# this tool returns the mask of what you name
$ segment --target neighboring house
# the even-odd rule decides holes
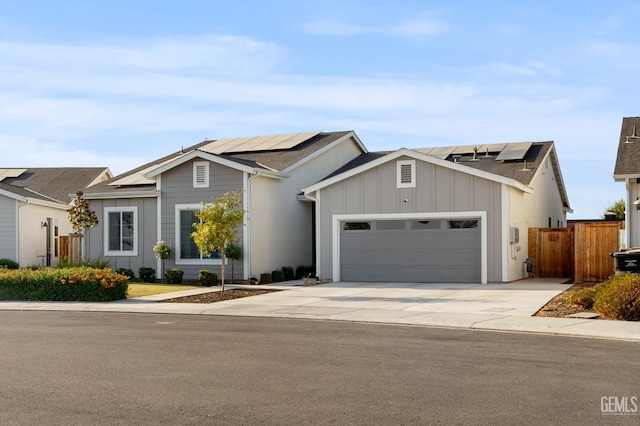
[[[365,152],[323,180],[305,188],[303,195],[316,202],[316,265],[319,276],[337,281],[456,282],[509,282],[527,277],[524,264],[528,254],[528,228],[533,227],[566,227],[566,214],[571,211],[553,142],[525,142],[409,150],[403,149],[391,152]]]
[[[624,182],[626,187],[626,196],[625,202],[626,210],[625,214],[626,242],[627,247],[640,247],[640,200],[640,117],[626,117],[623,118],[614,173],[614,180],[617,182]]]
[[[161,239],[174,247],[174,257],[165,264],[166,268],[177,267],[183,270],[185,279],[196,279],[201,269],[220,271],[221,259],[215,255],[205,258],[201,256],[190,235],[197,220],[194,211],[229,191],[242,191],[246,225],[238,231],[243,253],[241,260],[235,264],[236,271],[241,271],[243,279],[286,266],[311,265],[315,256],[314,213],[313,202],[301,194],[302,189],[317,182],[367,151],[353,131],[339,132],[321,132],[206,141],[149,163],[87,189],[84,194],[101,222],[85,236],[85,257],[110,259],[112,268],[131,268],[136,274],[140,267],[154,267],[159,278],[161,263],[154,257],[153,246]],[[225,268],[230,278],[231,268]]]
[[[0,258],[8,258],[18,262],[21,267],[51,265],[57,264],[60,256],[59,238],[72,232],[67,211],[77,191],[83,190],[112,176],[107,168],[0,168]]]

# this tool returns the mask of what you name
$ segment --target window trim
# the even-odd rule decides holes
[[[130,257],[138,255],[138,206],[125,206],[121,207],[104,207],[104,250],[105,256],[128,256]],[[129,251],[119,250],[109,250],[109,228],[110,230],[109,213],[117,212],[121,213],[126,212],[133,212],[133,250]]]
[[[398,160],[396,164],[397,164],[397,188],[416,188],[416,160]],[[403,166],[407,166],[405,165],[409,165],[411,169],[411,178],[410,182],[402,182],[402,172]]]
[[[180,212],[188,210],[202,210],[202,204],[175,204],[175,265],[222,265],[222,259],[182,259],[180,256],[181,251],[180,228]],[[225,257],[225,266],[229,260]]]
[[[193,188],[209,188],[209,161],[194,161],[193,164]],[[204,172],[204,179],[203,183],[198,180],[198,170],[199,166],[204,168],[203,174]]]

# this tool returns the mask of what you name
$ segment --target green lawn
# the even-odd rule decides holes
[[[193,286],[170,284],[137,283],[132,283],[130,282],[128,287],[127,298],[133,298],[150,295],[173,292],[198,288],[198,287]]]

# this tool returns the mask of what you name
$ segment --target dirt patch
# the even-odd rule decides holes
[[[264,294],[277,291],[281,291],[276,289],[227,289],[223,292],[219,291],[215,291],[207,293],[164,300],[163,302],[178,303],[213,303],[221,301],[230,300],[247,297]]]
[[[533,316],[544,317],[552,317],[563,318],[575,313],[586,312],[592,312],[587,310],[586,310],[581,306],[569,304],[567,300],[570,294],[580,289],[597,285],[597,283],[575,283],[571,287],[552,299]]]

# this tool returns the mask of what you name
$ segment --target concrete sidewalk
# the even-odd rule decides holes
[[[633,322],[567,318],[544,318],[531,316],[554,297],[571,286],[558,280],[548,279],[537,279],[505,284],[486,284],[358,283],[329,283],[305,287],[297,281],[259,287],[284,290],[278,292],[210,304],[162,303],[166,299],[220,290],[217,288],[203,288],[107,303],[65,302],[0,302],[0,310],[26,310],[151,313],[246,316],[313,319],[459,328],[523,332],[640,341],[640,323]],[[226,286],[236,288],[245,286]]]

